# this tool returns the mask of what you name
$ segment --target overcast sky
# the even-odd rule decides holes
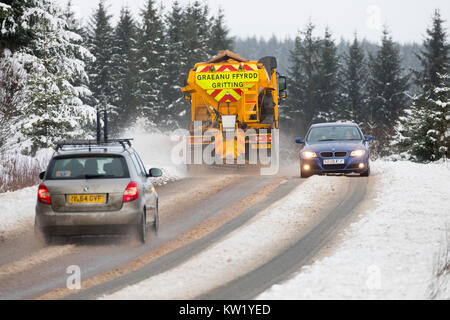
[[[409,42],[422,42],[426,28],[430,26],[431,18],[435,8],[439,8],[444,19],[449,20],[450,14],[450,1],[446,0],[311,0],[307,1],[297,0],[203,0],[210,5],[212,13],[216,13],[220,6],[225,12],[226,20],[232,35],[241,37],[254,36],[268,38],[273,34],[282,39],[286,37],[294,38],[298,30],[303,28],[310,20],[317,25],[317,33],[323,33],[325,26],[329,26],[336,40],[340,38],[351,39],[356,30],[359,37],[374,41],[379,41],[383,25],[387,25],[393,36],[394,40],[402,43]],[[109,12],[114,15],[116,21],[122,6],[127,5],[136,16],[147,0],[105,0],[109,8]],[[72,0],[78,14],[82,17],[88,17],[93,13],[98,4],[98,0]],[[167,9],[171,6],[172,0],[161,1]],[[179,0],[182,4],[193,2],[188,0]],[[68,0],[55,0],[65,5]],[[448,29],[448,20],[445,25]]]

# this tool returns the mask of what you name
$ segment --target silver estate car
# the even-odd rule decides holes
[[[46,171],[40,174],[41,183],[39,187],[36,207],[35,226],[36,235],[48,243],[53,235],[78,235],[107,234],[133,230],[141,242],[145,244],[148,224],[152,224],[157,233],[159,226],[158,203],[158,195],[150,178],[162,176],[161,170],[156,168],[146,171],[142,161],[135,150],[131,146],[130,139],[109,140],[105,143],[98,143],[94,141],[70,141],[57,143],[56,150],[50,162]]]

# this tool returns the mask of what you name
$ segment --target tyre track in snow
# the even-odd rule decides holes
[[[330,209],[322,215],[323,218],[303,237],[280,254],[276,256],[268,262],[252,271],[224,285],[213,289],[206,293],[195,298],[202,300],[221,300],[252,299],[272,286],[282,282],[301,269],[301,267],[309,263],[313,258],[327,243],[336,233],[337,230],[344,225],[354,211],[365,198],[370,178],[362,178],[356,177],[353,178],[345,195],[335,207]]]
[[[269,192],[263,192],[262,197],[257,199],[257,202],[252,204],[237,214],[212,232],[201,238],[154,260],[135,271],[113,279],[91,288],[65,297],[67,299],[94,299],[104,295],[121,289],[176,267],[202,251],[243,225],[274,202],[287,195],[299,185],[303,181],[297,178],[288,177],[290,178],[275,179],[277,180]],[[273,178],[259,178],[258,180],[273,180]],[[237,207],[245,204],[236,203]]]

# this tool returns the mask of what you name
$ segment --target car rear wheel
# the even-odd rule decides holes
[[[50,234],[43,229],[40,225],[39,221],[36,216],[35,218],[34,231],[34,237],[39,243],[44,244],[46,245],[51,243],[52,238]]]

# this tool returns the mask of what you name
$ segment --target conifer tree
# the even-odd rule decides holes
[[[447,34],[443,27],[443,22],[437,9],[433,18],[433,27],[427,30],[427,37],[424,41],[423,48],[419,56],[423,69],[415,71],[416,83],[420,86],[421,92],[414,97],[412,105],[405,110],[397,125],[397,133],[395,145],[399,153],[405,158],[420,162],[427,162],[449,157],[450,130],[449,132],[450,113],[448,100],[450,83],[449,72],[449,45],[447,41]]]
[[[320,61],[320,39],[314,36],[313,33],[315,26],[310,22],[304,31],[296,37],[294,50],[290,51],[290,60],[291,64],[289,72],[290,81],[289,82],[289,97],[288,102],[283,112],[287,118],[291,120],[300,121],[301,125],[299,127],[304,131],[317,119],[319,112],[319,99],[317,93],[319,89],[319,81],[320,73],[319,69]]]
[[[106,109],[110,112],[115,112],[115,108],[112,101],[113,83],[114,83],[113,74],[114,67],[112,61],[113,31],[111,24],[111,15],[107,13],[104,1],[100,0],[97,8],[90,20],[87,32],[88,36],[88,48],[95,58],[95,60],[88,64],[88,69],[90,81],[90,88],[93,94],[89,102],[93,106],[98,110],[102,110]]]
[[[317,92],[318,98],[318,111],[317,120],[319,121],[328,122],[333,121],[337,118],[338,110],[340,103],[340,96],[339,87],[340,83],[339,78],[339,59],[337,53],[337,49],[329,29],[327,27],[324,38],[321,42],[320,49],[319,74],[319,84]]]
[[[141,20],[139,29],[138,48],[139,59],[138,64],[140,81],[139,86],[140,109],[150,122],[155,122],[163,116],[163,107],[161,104],[161,97],[162,83],[161,79],[164,47],[163,37],[164,33],[161,20],[161,14],[155,4],[154,0],[148,0],[144,8],[141,12]]]
[[[135,22],[128,8],[122,8],[119,21],[114,32],[114,41],[112,61],[112,65],[114,66],[112,76],[114,80],[112,92],[113,99],[113,103],[116,107],[116,112],[111,118],[113,125],[115,131],[119,131],[134,123],[136,119],[139,115],[138,108],[139,103],[138,98],[138,86],[139,82],[137,64],[137,44],[136,40],[137,36]]]
[[[223,10],[219,8],[217,15],[213,18],[213,22],[211,28],[211,33],[209,41],[209,45],[210,53],[213,55],[217,54],[221,50],[233,50],[233,40],[229,36],[229,31],[225,23],[225,18]]]
[[[369,101],[369,133],[374,136],[375,140],[373,144],[375,153],[381,156],[389,155],[391,151],[390,145],[395,133],[395,124],[399,117],[401,111],[406,107],[407,99],[406,93],[408,89],[408,76],[403,76],[403,72],[400,59],[399,50],[386,29],[383,32],[382,44],[375,57],[370,56],[369,68],[368,91],[370,96]]]
[[[93,112],[92,108],[83,104],[81,98],[91,93],[84,85],[76,85],[78,78],[86,78],[84,61],[91,59],[90,52],[80,45],[81,37],[76,33],[66,30],[67,26],[61,10],[51,1],[45,0],[39,0],[35,2],[35,7],[25,13],[26,21],[33,21],[33,31],[36,37],[27,48],[20,51],[22,61],[28,72],[27,89],[27,104],[23,109],[24,118],[20,127],[25,139],[23,142],[24,152],[34,154],[39,148],[52,146],[55,140],[70,137],[81,136],[85,134],[81,129],[82,122],[93,118]]]
[[[435,92],[432,90],[441,83],[441,76],[449,72],[450,62],[449,60],[450,46],[447,40],[447,34],[444,27],[444,21],[441,17],[440,10],[435,10],[432,23],[432,28],[426,30],[427,36],[423,43],[423,48],[417,56],[421,63],[422,69],[414,72],[417,85],[419,85],[422,89],[422,94],[429,94],[433,99]]]
[[[342,70],[342,84],[341,88],[343,97],[342,103],[338,118],[341,120],[350,120],[355,122],[362,126],[363,130],[366,129],[367,115],[367,95],[366,91],[367,75],[367,63],[364,52],[355,34],[355,36],[352,44],[349,48],[348,54],[344,55],[345,64]]]
[[[211,51],[208,47],[208,43],[211,32],[209,16],[209,8],[207,4],[203,5],[198,0],[186,7],[184,13],[184,43],[183,50],[186,57],[186,65],[188,69],[184,70],[187,74],[190,68],[200,61],[206,61],[213,55]]]
[[[184,72],[189,68],[187,65],[187,58],[183,51],[184,41],[184,21],[183,10],[178,1],[174,1],[170,11],[166,14],[167,27],[164,39],[164,44],[166,49],[164,57],[163,72],[163,84],[161,93],[167,117],[164,117],[166,125],[171,128],[175,128],[182,124],[188,116],[187,109],[188,107],[184,100],[181,90],[185,85],[187,74]]]

